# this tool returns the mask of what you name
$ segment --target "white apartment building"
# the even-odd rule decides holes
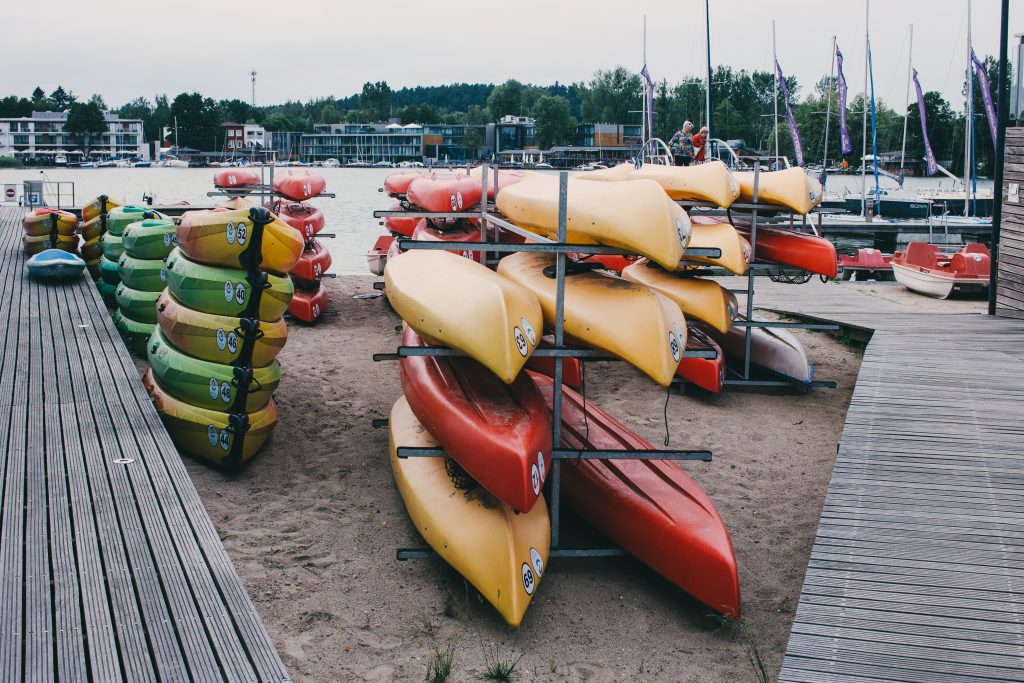
[[[31,162],[53,162],[61,159],[72,162],[82,161],[85,157],[83,141],[76,135],[63,131],[68,116],[66,112],[33,112],[31,117],[13,118],[0,118],[0,156],[14,157]],[[90,157],[96,159],[123,158],[149,160],[148,147],[145,142],[142,121],[137,119],[123,119],[111,112],[105,112],[106,130],[102,135],[93,137],[89,152]]]

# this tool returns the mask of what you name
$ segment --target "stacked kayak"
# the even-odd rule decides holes
[[[55,248],[71,253],[78,253],[77,218],[73,213],[51,208],[42,208],[28,213],[23,219],[23,236],[22,241],[25,252],[30,256],[38,254],[45,250]]]
[[[115,295],[118,309],[114,314],[114,323],[129,349],[140,355],[145,355],[147,341],[155,329],[157,320],[156,301],[166,287],[167,277],[165,259],[176,246],[176,226],[172,220],[164,218],[148,218],[130,224],[124,228],[121,237],[123,251],[117,262],[118,283]]]
[[[159,242],[169,249],[164,266],[166,289],[156,293],[153,309],[155,326],[145,344],[150,367],[144,382],[165,425],[179,449],[226,469],[237,469],[259,451],[272,432],[279,416],[272,395],[282,375],[276,358],[287,338],[287,326],[282,318],[295,291],[288,274],[302,254],[303,241],[295,230],[262,207],[186,212],[172,237],[156,240],[160,226],[133,225],[125,234],[125,248],[150,257],[160,252]]]
[[[98,240],[101,253],[99,264],[100,280],[97,284],[102,295],[109,305],[117,306],[117,290],[121,282],[119,262],[124,253],[123,234],[129,225],[146,219],[167,220],[165,216],[147,208],[130,205],[115,206],[102,216],[104,230]]]
[[[510,625],[519,625],[546,568],[550,541],[550,521],[541,489],[551,465],[551,423],[544,400],[523,369],[537,345],[543,321],[540,303],[532,292],[477,263],[447,252],[414,250],[389,258],[384,273],[387,297],[405,323],[404,346],[443,345],[465,353],[464,357],[413,356],[401,360],[403,395],[394,406],[390,419],[390,458],[396,482],[413,523],[429,545],[481,593]],[[405,457],[407,448],[442,448],[445,457]],[[459,306],[450,305],[457,292]]]
[[[121,205],[104,195],[100,195],[80,208],[81,220],[79,231],[82,241],[81,254],[94,281],[99,281],[101,276],[100,263],[102,252],[101,236],[106,232],[107,212]]]

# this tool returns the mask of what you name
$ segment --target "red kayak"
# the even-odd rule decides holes
[[[231,190],[238,188],[238,192],[243,193],[249,192],[251,187],[260,185],[260,175],[251,170],[242,168],[220,170],[214,176],[214,185],[219,188]]]
[[[563,383],[577,390],[581,389],[583,385],[583,367],[582,362],[579,358],[563,357]],[[526,364],[526,368],[533,371],[553,378],[555,365],[553,357],[531,355]],[[554,337],[550,335],[543,335],[537,348],[550,348],[554,346]]]
[[[720,392],[724,384],[726,368],[725,356],[718,344],[699,328],[694,326],[688,326],[686,349],[690,350],[714,350],[717,355],[712,359],[683,357],[675,373],[684,380],[713,393]]]
[[[322,176],[307,172],[279,172],[274,176],[273,190],[284,197],[297,201],[303,201],[317,196],[326,190],[326,182]]]
[[[828,239],[810,234],[782,228],[758,225],[754,259],[758,262],[770,262],[797,268],[828,277],[835,277],[837,273],[837,257],[834,245]],[[750,223],[734,220],[732,224],[741,235],[749,241],[751,237]],[[710,224],[728,222],[728,217],[705,217],[697,216],[690,219],[695,223]]]
[[[561,469],[562,498],[579,515],[602,533],[670,581],[697,599],[728,617],[739,618],[741,609],[736,562],[729,534],[712,501],[690,477],[673,462],[664,460],[579,460],[567,459]],[[654,448],[602,410],[570,389],[564,389],[563,396],[562,447],[617,450]],[[552,398],[551,379],[530,373],[550,406]]]
[[[414,216],[394,216],[385,218],[385,226],[390,232],[407,237],[412,237],[417,224],[421,219]],[[402,210],[402,204],[394,204],[390,210],[395,211]]]
[[[403,391],[412,411],[423,425],[440,443],[448,455],[485,489],[520,512],[528,512],[537,500],[551,463],[551,424],[549,410],[534,383],[524,372],[511,384],[506,384],[483,366],[470,358],[417,356],[404,358],[400,362]],[[421,338],[408,325],[403,334],[403,346],[423,346]]]
[[[310,323],[314,322],[325,312],[328,300],[327,290],[321,282],[305,282],[292,278],[296,285],[294,293],[287,310],[289,314],[305,322]],[[300,282],[305,288],[299,289]]]
[[[389,175],[384,179],[383,189],[389,196],[397,198],[404,198],[411,182],[418,177],[425,175],[426,171],[400,171]]]
[[[302,253],[296,264],[290,272],[305,280],[311,281],[320,279],[331,266],[332,259],[329,251],[314,239],[306,243],[307,248]]]
[[[446,242],[480,242],[480,232],[479,228],[471,224],[464,222],[449,224],[449,228],[443,231],[430,227],[426,219],[420,219],[412,236],[414,240]],[[457,249],[449,252],[481,262],[484,256],[483,252]]]
[[[405,196],[410,203],[426,211],[445,212],[467,211],[479,203],[482,195],[481,182],[467,175],[443,176],[439,174],[417,177],[409,185]]]
[[[595,254],[584,257],[583,255],[574,255],[577,261],[585,263],[600,263],[602,268],[620,275],[625,268],[636,262],[637,256],[609,255],[605,255]]]
[[[366,256],[369,269],[372,274],[379,276],[383,275],[388,255],[392,244],[396,241],[394,236],[390,235],[380,235],[375,242],[372,248],[368,251]]]
[[[276,200],[265,204],[266,208],[278,216],[289,225],[300,232],[307,241],[324,229],[325,222],[324,217],[321,211],[315,207],[305,203]]]

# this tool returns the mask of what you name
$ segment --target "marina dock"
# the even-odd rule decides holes
[[[24,267],[19,208],[0,208],[0,319],[4,328],[0,391],[0,436],[5,446],[0,465],[3,483],[0,513],[0,680],[133,681],[288,681],[288,675],[154,407],[93,283],[86,277],[72,284],[54,285],[29,280]]]
[[[857,287],[828,285],[817,287],[776,285],[759,284],[760,306],[871,331],[842,435],[779,680],[786,683],[836,681],[1017,681],[1024,670],[1024,565],[1022,561],[1024,429],[1020,422],[1024,393],[1024,320],[969,314],[911,313],[904,307],[855,292]]]

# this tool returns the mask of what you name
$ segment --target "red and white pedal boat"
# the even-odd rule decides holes
[[[971,243],[952,255],[943,254],[937,246],[922,242],[910,242],[905,251],[895,253],[891,262],[895,278],[908,289],[927,295],[944,299],[950,296],[954,290],[962,292],[981,292],[988,288],[990,280],[991,254],[983,244]]]

